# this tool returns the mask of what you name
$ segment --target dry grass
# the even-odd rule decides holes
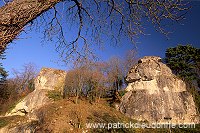
[[[124,123],[135,122],[137,121],[132,120],[110,106],[107,101],[109,99],[102,99],[97,103],[93,103],[91,104],[88,100],[82,99],[79,102],[79,104],[74,104],[75,98],[70,98],[72,99],[66,99],[55,101],[54,103],[47,105],[43,107],[37,111],[37,115],[39,119],[36,123],[32,122],[27,123],[27,117],[20,117],[18,116],[1,118],[0,123],[4,126],[8,124],[12,127],[17,126],[19,127],[25,125],[24,127],[34,127],[34,132],[37,133],[85,133],[83,132],[92,133],[134,133],[132,132],[141,133],[160,133],[169,132],[169,129],[127,129],[123,128],[113,129],[107,130],[109,129],[92,129],[86,128],[86,123],[115,123],[119,122]],[[172,129],[172,133],[193,132],[199,132],[200,128],[198,124],[196,129]]]
[[[86,127],[86,123],[99,122],[103,123],[114,122],[121,122],[125,121],[129,122],[131,120],[130,119],[114,109],[114,108],[109,107],[109,106],[105,100],[101,100],[99,103],[95,103],[91,104],[86,100],[81,100],[80,99],[79,104],[74,104],[74,98],[71,98],[71,100],[62,100],[55,102],[55,103],[42,108],[38,113],[39,117],[43,120],[40,121],[42,121],[37,131],[38,133],[43,131],[47,131],[52,132],[50,131],[57,132],[69,132],[76,133],[85,131],[92,132],[101,132],[101,129],[96,130],[92,129],[87,129]],[[41,115],[43,118],[40,117]],[[106,129],[102,129],[105,130],[106,132]]]

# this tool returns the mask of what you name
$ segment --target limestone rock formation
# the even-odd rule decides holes
[[[24,115],[28,113],[31,113],[42,106],[50,102],[52,102],[53,101],[46,96],[48,95],[46,95],[49,90],[57,90],[61,92],[62,94],[64,85],[66,74],[66,72],[61,70],[58,70],[50,68],[42,68],[42,69],[39,74],[36,78],[34,82],[35,86],[35,90],[29,94],[21,101],[20,101],[12,111],[6,114],[6,116],[17,115]]]
[[[38,90],[44,89],[45,90],[57,90],[62,92],[63,90],[66,74],[66,72],[62,70],[60,70],[49,68],[43,68],[40,72],[36,79],[35,80],[35,89]]]
[[[198,123],[199,119],[197,115],[196,107],[191,94],[187,90],[186,83],[173,74],[169,67],[162,63],[160,57],[152,56],[146,56],[139,60],[137,65],[134,66],[129,72],[126,79],[129,84],[126,89],[128,91],[122,98],[122,100],[119,106],[120,111],[130,117],[137,120],[143,121],[147,121],[153,123],[157,122],[158,123],[164,123],[168,122],[175,123]]]

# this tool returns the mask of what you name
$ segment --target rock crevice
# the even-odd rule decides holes
[[[191,94],[187,90],[185,82],[180,79],[172,73],[171,69],[161,62],[161,58],[154,56],[146,56],[138,61],[138,62],[129,72],[126,78],[127,82],[129,83],[126,89],[127,92],[122,98],[119,108],[121,112],[134,119],[144,121],[164,123],[169,121],[173,123],[198,123],[199,119],[197,115],[196,107]]]
[[[42,68],[42,69],[36,78],[34,82],[35,86],[35,90],[29,94],[23,99],[18,103],[12,111],[7,113],[6,116],[19,115],[34,114],[33,112],[46,104],[53,102],[51,101],[53,100],[49,99],[47,95],[48,91],[52,90],[56,90],[60,91],[61,95],[63,93],[63,89],[66,75],[66,71],[49,68]]]

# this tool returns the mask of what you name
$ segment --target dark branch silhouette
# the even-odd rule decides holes
[[[63,55],[68,59],[75,55],[77,57],[85,57],[89,55],[93,55],[93,51],[91,49],[91,45],[97,44],[100,46],[104,40],[109,39],[115,44],[119,43],[121,38],[128,37],[133,43],[135,37],[137,37],[141,34],[145,34],[146,22],[150,22],[154,26],[156,30],[167,36],[169,33],[167,26],[176,22],[180,22],[184,17],[190,7],[187,2],[178,0],[169,1],[153,0],[120,0],[14,0],[11,2],[7,2],[4,6],[0,8],[0,53],[3,53],[9,43],[16,39],[20,32],[24,31],[24,27],[29,23],[41,23],[34,20],[40,16],[46,26],[44,28],[44,38],[47,40],[56,40],[56,50],[61,51],[61,55]],[[65,10],[62,15],[69,19],[66,21],[69,22],[76,28],[77,32],[76,36],[70,40],[67,40],[64,26],[58,14],[61,14],[60,9],[54,5],[62,1]],[[50,20],[46,18],[44,13],[50,9],[53,9],[53,14],[51,14]]]

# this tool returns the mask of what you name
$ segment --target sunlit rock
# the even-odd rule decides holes
[[[169,67],[162,63],[160,57],[150,56],[146,56],[138,61],[138,64],[133,67],[129,72],[126,79],[129,84],[126,89],[128,92],[123,96],[119,107],[121,112],[134,119],[142,121],[147,121],[153,123],[155,122],[162,123],[170,122],[175,123],[198,123],[199,119],[197,115],[196,107],[191,94],[187,90],[186,84],[179,78],[173,74]]]
[[[35,86],[35,90],[29,94],[23,99],[18,103],[12,111],[7,113],[6,116],[19,115],[24,115],[33,113],[36,109],[38,109],[44,105],[49,103],[53,101],[52,100],[48,98],[47,93],[50,90],[58,90],[62,95],[65,80],[66,74],[66,72],[65,71],[49,68],[42,68],[42,69],[39,74],[36,78],[34,82]]]

